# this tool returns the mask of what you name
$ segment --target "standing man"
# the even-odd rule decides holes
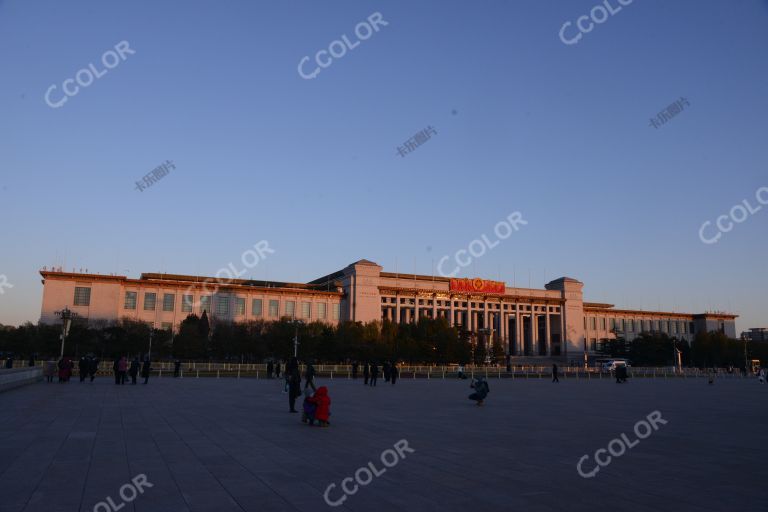
[[[378,363],[375,362],[371,363],[371,374],[370,385],[371,387],[375,387],[379,373],[379,369],[377,364]]]
[[[397,379],[399,375],[399,369],[396,361],[393,361],[390,368],[390,378],[392,385],[395,385]]]
[[[288,386],[289,402],[289,412],[294,413],[298,412],[295,408],[295,402],[297,397],[301,395],[300,382],[301,380],[299,370],[298,361],[293,357],[286,366],[286,377]]]
[[[174,363],[174,377],[178,377],[180,376],[181,368],[181,361],[177,358]]]
[[[369,362],[368,364],[367,360],[364,364],[363,372],[364,380],[364,385],[368,386],[370,374]]]
[[[266,367],[267,377],[269,379],[271,379],[273,374],[274,369],[274,365],[272,361],[273,360],[269,360]]]
[[[315,369],[311,361],[307,361],[307,366],[305,372],[305,377],[306,381],[304,389],[311,386],[313,391],[317,391],[314,383],[315,372],[316,374]]]
[[[553,379],[552,382],[555,383],[555,382],[559,383],[558,374],[558,369],[557,365],[553,363],[552,370],[552,375]]]
[[[358,364],[356,360],[352,365],[352,379],[356,379],[357,378],[358,368]]]
[[[280,378],[281,369],[281,365],[280,360],[278,360],[275,367],[275,374],[276,378]]]
[[[144,379],[143,385],[144,384],[145,386],[148,382],[149,377],[151,368],[150,365],[150,361],[149,356],[146,356],[144,360],[141,372],[141,374]]]
[[[84,355],[80,357],[78,364],[79,374],[81,384],[84,380],[88,372],[88,360]]]
[[[119,368],[120,362],[120,357],[116,357],[113,364],[113,371],[115,378],[115,384],[120,384]]]
[[[137,355],[132,361],[129,370],[129,374],[132,381],[132,385],[137,385],[137,377],[140,367],[140,361]]]
[[[100,360],[96,357],[92,357],[90,361],[89,370],[90,382],[93,382],[94,380],[99,367]]]

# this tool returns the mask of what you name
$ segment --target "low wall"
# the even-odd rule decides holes
[[[27,368],[5,369],[0,369],[0,392],[2,392],[21,386],[34,383],[43,380],[43,371],[41,367],[25,367]]]

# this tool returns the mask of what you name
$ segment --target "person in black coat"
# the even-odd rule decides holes
[[[181,361],[177,359],[174,363],[174,377],[180,377],[181,371]]]
[[[357,378],[358,368],[358,363],[356,362],[355,361],[352,365],[352,379],[356,379]]]
[[[294,413],[298,412],[295,408],[295,402],[297,397],[301,395],[301,381],[298,364],[298,362],[293,357],[286,366],[286,374],[288,386],[289,412]]]
[[[390,370],[389,363],[385,361],[382,365],[382,370],[385,381],[385,382],[389,382],[390,378]]]
[[[120,384],[120,376],[119,369],[120,357],[116,357],[113,363],[113,371],[115,378],[115,384]]]
[[[275,369],[275,374],[276,378],[280,378],[281,369],[281,365],[279,360],[276,364]]]
[[[88,361],[85,356],[81,356],[78,363],[80,382],[83,382],[88,372]]]
[[[304,388],[311,387],[315,391],[317,390],[314,383],[314,379],[316,372],[314,367],[311,362],[307,362],[305,373],[305,378],[306,380]]]
[[[370,372],[369,363],[365,361],[363,369],[364,382],[364,385],[368,385],[370,376]]]
[[[93,382],[97,373],[100,361],[98,358],[94,357],[90,360],[89,365],[89,370],[88,372],[90,377],[90,381]]]
[[[141,375],[144,379],[144,380],[143,384],[147,385],[149,377],[151,368],[149,357],[148,359],[148,357],[144,360],[141,371]]]
[[[396,362],[392,362],[390,368],[390,380],[393,386],[394,386],[399,375],[399,369]]]
[[[370,386],[374,387],[376,385],[379,373],[379,369],[377,363],[376,364],[375,362],[371,364],[371,371]]]
[[[552,378],[553,376],[552,382],[555,383],[555,382],[559,383],[558,374],[558,369],[557,365],[553,363],[552,368]]]
[[[272,361],[270,360],[267,364],[266,370],[267,372],[267,378],[270,379],[272,378],[274,369],[274,365]]]
[[[137,376],[139,371],[140,363],[138,356],[136,356],[132,361],[129,370],[129,374],[132,381],[132,385],[137,384]]]

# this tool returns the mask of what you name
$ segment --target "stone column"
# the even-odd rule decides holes
[[[524,342],[523,337],[522,318],[520,310],[520,306],[518,303],[516,306],[516,323],[515,327],[516,331],[516,342],[515,347],[516,351],[516,355],[523,355],[523,350]]]
[[[437,296],[433,293],[432,300],[433,304],[432,311],[432,318],[435,319],[438,317],[437,302]]]
[[[532,356],[539,356],[538,339],[538,327],[537,316],[534,308],[537,306],[533,305],[531,307],[531,330],[530,328],[531,336],[531,346]]]
[[[549,305],[546,306],[545,325],[545,344],[546,344],[545,348],[547,356],[551,356],[551,333],[550,318]]]
[[[454,300],[453,296],[450,296],[450,319],[449,324],[452,328],[453,327],[455,323],[455,317]]]
[[[399,294],[396,294],[396,304],[395,309],[396,319],[396,323],[399,324],[401,323],[400,297]]]

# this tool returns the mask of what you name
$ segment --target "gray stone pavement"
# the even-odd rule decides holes
[[[636,379],[622,386],[609,381],[490,380],[491,393],[483,408],[470,403],[468,381],[400,380],[394,388],[380,380],[377,388],[364,387],[362,381],[324,380],[333,401],[331,428],[309,428],[296,415],[287,413],[287,399],[280,380],[161,378],[144,385],[115,386],[107,377],[93,383],[39,383],[0,394],[0,511],[90,511],[109,496],[120,509],[120,488],[142,473],[152,485],[121,511],[330,511],[322,495],[332,482],[331,500],[342,498],[341,481],[371,461],[381,470],[381,453],[403,438],[414,451],[348,498],[336,510],[498,511],[521,509],[539,511],[615,509],[625,511],[683,511],[768,510],[768,407],[768,387],[753,380],[720,380],[710,387],[704,379],[670,380]],[[593,453],[624,433],[634,441],[633,425],[656,409],[668,423],[588,479],[580,477],[575,466],[585,454],[584,472],[594,469]]]

